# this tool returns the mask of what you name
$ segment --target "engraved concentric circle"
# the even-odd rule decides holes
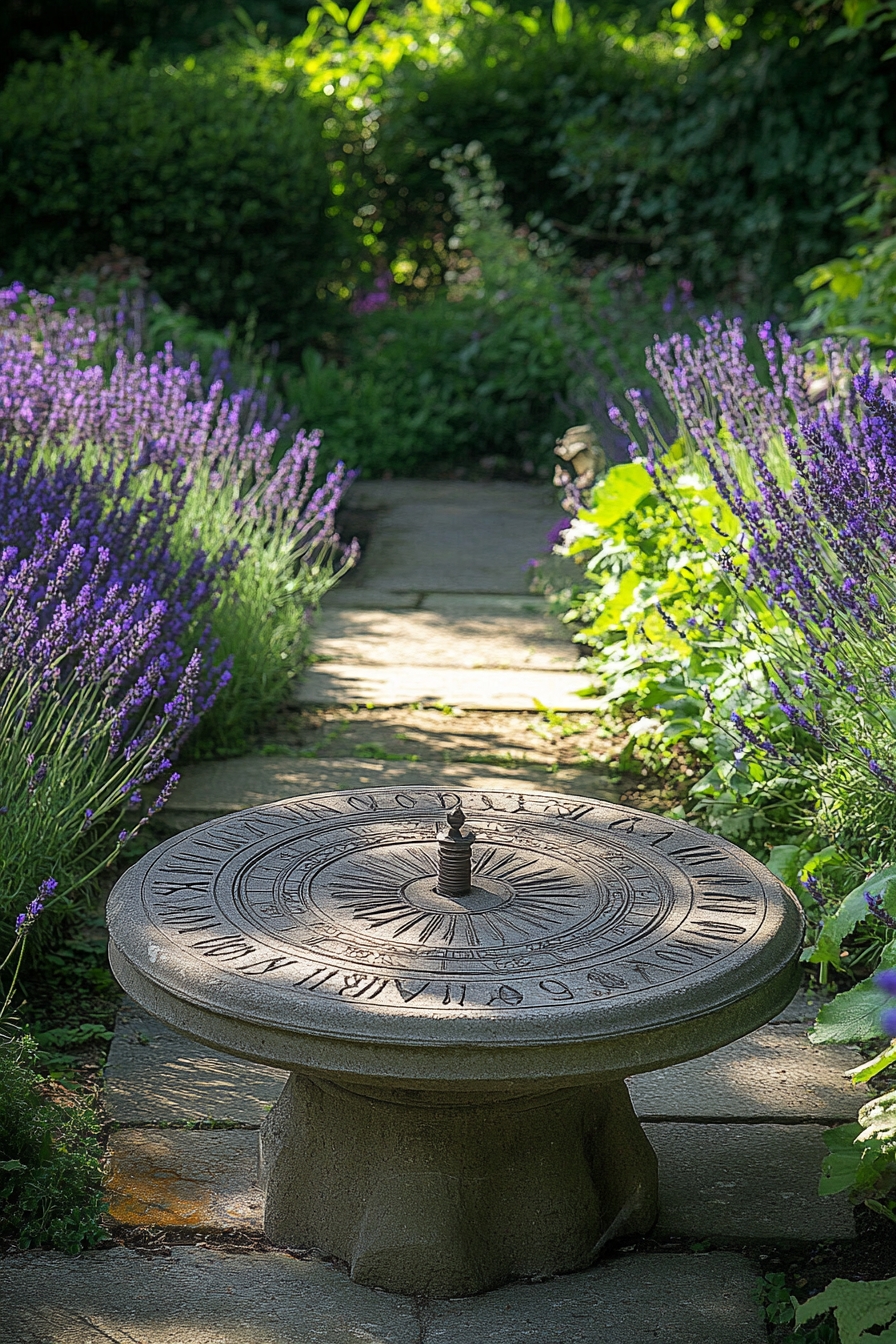
[[[799,947],[801,915],[793,897],[757,862],[732,845],[677,822],[596,800],[551,795],[412,788],[301,797],[210,822],[166,843],[139,862],[117,886],[109,905],[113,952],[163,991],[291,1030],[353,1037],[368,1031],[402,1039],[401,1021],[457,1023],[456,1040],[478,1040],[476,1022],[491,1023],[489,1040],[527,1038],[523,1024],[558,1020],[584,1040],[642,1021],[647,1027],[714,1012],[720,1003],[735,1002],[790,965]],[[475,832],[472,890],[468,896],[446,897],[436,892],[436,827],[458,802]]]

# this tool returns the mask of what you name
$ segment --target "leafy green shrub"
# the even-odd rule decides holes
[[[172,304],[187,303],[200,318],[218,327],[256,311],[263,336],[300,349],[319,320],[316,297],[318,282],[337,265],[342,251],[339,221],[328,217],[329,179],[320,139],[320,117],[308,101],[231,77],[208,61],[148,69],[138,61],[121,67],[78,46],[68,49],[61,63],[19,67],[0,92],[0,262],[7,273],[37,284],[114,244],[147,260],[157,288]]]
[[[504,183],[517,222],[532,214],[559,220],[582,249],[664,264],[698,278],[706,293],[728,287],[744,302],[793,301],[792,272],[823,258],[842,232],[838,204],[859,186],[866,173],[896,148],[896,135],[886,112],[893,94],[892,75],[879,61],[881,42],[864,34],[845,50],[826,46],[827,26],[817,6],[808,17],[787,6],[772,14],[723,5],[699,21],[677,7],[675,21],[651,8],[622,13],[622,7],[579,10],[562,40],[543,8],[524,11],[479,3],[466,13],[458,0],[434,0],[379,14],[375,22],[351,34],[337,6],[311,9],[307,31],[280,49],[246,53],[245,64],[264,82],[293,80],[310,96],[327,102],[325,137],[359,236],[372,253],[407,262],[417,282],[441,270],[426,242],[445,222],[445,200],[430,161],[448,145],[480,140]]]
[[[287,398],[299,404],[301,420],[321,425],[334,452],[375,473],[387,470],[404,474],[428,468],[441,471],[486,453],[514,458],[544,459],[564,420],[559,404],[571,375],[562,323],[579,326],[567,273],[539,235],[515,232],[506,218],[493,168],[477,143],[448,151],[440,159],[456,217],[455,231],[444,248],[446,283],[419,304],[381,306],[359,317],[359,333],[351,345],[351,357],[345,369],[308,354],[302,379],[287,379]]]
[[[806,336],[823,333],[849,339],[856,338],[866,339],[878,350],[896,345],[896,175],[886,171],[873,174],[867,190],[847,203],[843,211],[862,206],[861,211],[847,218],[848,225],[858,233],[858,238],[842,257],[835,258],[813,268],[797,279],[796,283],[806,296],[804,308],[807,315],[801,327]]]
[[[639,716],[628,731],[641,741],[685,742],[708,768],[692,788],[693,816],[703,825],[767,858],[769,845],[792,837],[808,825],[806,787],[786,760],[755,761],[739,769],[739,739],[723,723],[731,713],[749,714],[765,736],[789,747],[793,731],[767,688],[764,648],[756,636],[772,632],[780,618],[754,595],[746,610],[719,561],[738,523],[706,473],[691,468],[677,445],[664,466],[676,479],[674,502],[639,461],[612,467],[597,481],[562,538],[561,553],[578,561],[580,577],[571,589],[557,593],[552,600],[587,651],[583,665],[591,672],[600,704],[622,706]],[[705,696],[710,695],[716,711],[710,713]]]
[[[37,1047],[26,1037],[0,1041],[0,1236],[16,1239],[21,1247],[44,1246],[72,1254],[106,1239],[107,1234],[100,1221],[105,1208],[102,1192],[102,1151],[97,1114],[74,1094],[69,1094],[64,1105],[55,1103],[41,1091],[42,1081],[36,1070]]]

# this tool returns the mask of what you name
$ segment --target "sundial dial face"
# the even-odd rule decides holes
[[[110,901],[110,931],[120,953],[161,986],[215,1005],[263,1003],[278,1024],[326,1020],[334,1031],[368,1031],[374,1018],[451,1020],[562,1018],[655,1001],[658,1022],[671,995],[678,1012],[720,999],[786,924],[799,942],[796,902],[762,866],[726,842],[676,822],[602,802],[556,795],[415,789],[317,795],[259,808],[198,827],[153,851],[124,877]],[[470,892],[459,896],[438,891],[435,829],[459,801],[475,834]]]

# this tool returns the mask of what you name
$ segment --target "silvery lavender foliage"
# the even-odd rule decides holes
[[[819,757],[827,797],[842,819],[856,804],[855,789],[891,800],[896,790],[896,476],[896,377],[872,370],[864,349],[849,350],[827,340],[818,352],[800,353],[783,327],[774,334],[768,324],[758,329],[765,365],[761,379],[749,355],[747,338],[741,323],[706,320],[701,342],[678,336],[656,344],[647,365],[679,418],[686,442],[707,467],[719,491],[743,526],[741,536],[733,537],[725,559],[733,586],[760,597],[787,619],[765,646],[771,692],[788,721],[818,745],[805,759],[810,771]],[[674,473],[636,392],[630,398],[647,445],[649,470],[674,494]]]

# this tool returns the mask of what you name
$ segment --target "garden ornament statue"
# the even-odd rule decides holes
[[[616,1237],[649,1231],[657,1212],[657,1160],[631,1106],[624,1078],[710,1052],[767,1021],[789,1001],[797,982],[803,918],[797,900],[758,862],[725,841],[682,824],[601,801],[543,793],[457,791],[417,787],[299,797],[205,823],[160,845],[122,876],[109,899],[111,965],[122,987],[154,1015],[197,1041],[291,1073],[259,1136],[266,1232],[274,1243],[315,1248],[347,1262],[355,1280],[395,1291],[450,1296],[475,1293],[517,1276],[540,1276],[586,1267]]]
[[[558,464],[555,469],[554,486],[566,486],[572,482],[579,491],[593,485],[596,477],[605,471],[607,465],[605,455],[600,445],[594,428],[590,425],[582,425],[569,428],[556,442],[554,452],[567,465],[565,469]]]

